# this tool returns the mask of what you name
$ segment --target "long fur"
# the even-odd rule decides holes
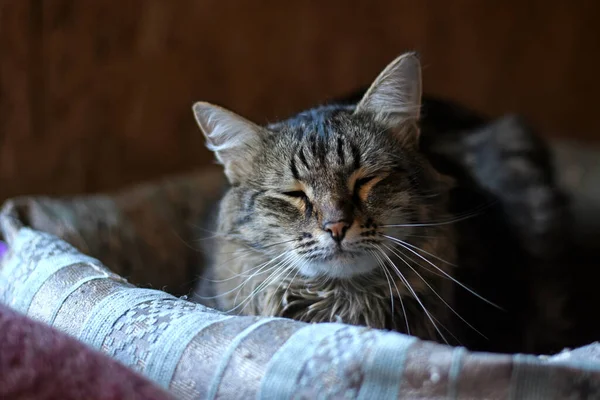
[[[418,110],[420,82],[407,83],[406,77],[421,78],[414,70],[416,60],[410,56],[402,62],[396,59],[361,97],[349,102],[314,108],[283,121],[261,128],[232,113],[204,102],[196,116],[210,143],[218,136],[232,141],[214,149],[231,183],[219,206],[215,241],[207,247],[212,260],[208,275],[213,297],[200,300],[225,311],[242,314],[288,317],[309,322],[337,321],[410,333],[422,338],[464,344],[477,349],[497,351],[547,351],[561,345],[560,339],[566,328],[561,292],[547,296],[550,285],[539,286],[550,277],[549,271],[556,272],[564,217],[564,202],[554,183],[543,145],[520,123],[502,121],[488,127],[484,119],[438,101],[426,101],[421,138],[416,114],[405,110]],[[350,222],[343,255],[335,253],[324,224],[332,218]],[[542,187],[546,201],[541,203],[529,195]],[[215,111],[226,117],[219,127],[213,115]],[[391,96],[390,92],[404,87],[410,92]],[[548,305],[552,311],[527,314]],[[509,143],[502,142],[508,133],[517,138]],[[494,309],[489,300],[501,305],[505,310]],[[475,212],[483,204],[489,205],[485,212]],[[506,155],[505,146],[518,146]],[[227,125],[237,128],[222,134]],[[399,104],[380,105],[383,100]]]

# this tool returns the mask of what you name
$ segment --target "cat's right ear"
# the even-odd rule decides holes
[[[193,110],[197,123],[207,139],[207,147],[214,152],[219,163],[224,164],[225,174],[231,183],[239,183],[251,168],[253,160],[258,151],[261,137],[264,133],[264,129],[248,120],[224,108],[205,102],[198,102],[193,105]]]

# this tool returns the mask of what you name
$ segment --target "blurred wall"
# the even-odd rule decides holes
[[[422,54],[426,92],[455,99],[492,116],[511,111],[521,112],[546,136],[567,136],[589,141],[600,140],[600,119],[596,115],[600,85],[600,1],[431,1],[324,1],[118,0],[0,0],[0,199],[26,193],[65,194],[113,189],[135,181],[200,166],[212,160],[192,119],[191,104],[198,99],[219,103],[259,122],[271,121],[368,83],[393,57],[406,50],[417,50]]]

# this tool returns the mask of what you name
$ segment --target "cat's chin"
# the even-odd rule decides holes
[[[371,273],[377,268],[378,264],[376,259],[372,256],[368,254],[345,254],[341,253],[330,259],[324,260],[314,260],[304,263],[300,268],[299,272],[306,277],[311,278],[322,276],[337,279],[347,279]]]

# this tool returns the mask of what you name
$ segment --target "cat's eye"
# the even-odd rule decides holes
[[[290,191],[281,193],[283,194],[290,197],[299,198],[305,198],[307,197],[305,193],[303,191],[298,190],[294,191]]]

